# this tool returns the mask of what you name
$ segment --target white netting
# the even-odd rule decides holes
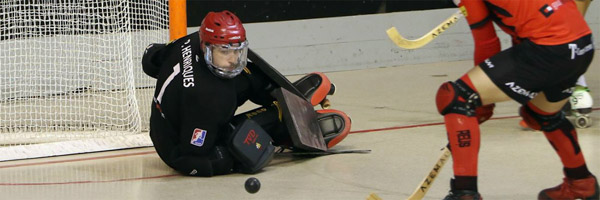
[[[154,80],[144,75],[141,66],[141,57],[146,46],[151,43],[168,41],[168,0],[138,0],[134,1],[116,0],[0,0],[0,144],[3,148],[18,147],[35,143],[114,137],[139,134],[148,129],[149,108],[154,85]],[[0,161],[5,156],[0,153]]]

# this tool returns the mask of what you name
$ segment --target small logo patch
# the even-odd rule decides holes
[[[207,131],[202,129],[196,128],[193,133],[190,144],[200,147],[203,146],[207,132]]]
[[[256,148],[260,150],[262,146],[260,143],[256,142]]]
[[[250,130],[247,134],[247,135],[243,143],[249,145],[253,144],[254,142],[255,144],[258,137],[258,135],[254,130]]]

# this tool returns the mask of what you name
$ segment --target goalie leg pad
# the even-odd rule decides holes
[[[323,134],[323,137],[328,148],[331,148],[340,142],[349,134],[351,127],[351,121],[350,117],[343,112],[338,110],[330,109],[325,109],[323,110],[317,110],[317,119],[319,123],[320,128]]]
[[[526,124],[531,128],[535,130],[549,131],[553,131],[557,129],[561,123],[570,123],[566,118],[563,112],[560,111],[552,114],[546,113],[542,111],[531,103],[527,103],[526,105],[520,107],[519,114],[523,119]]]
[[[332,87],[332,84],[326,75],[320,72],[313,72],[301,78],[293,83],[293,84],[309,101],[313,106],[317,105],[325,99],[327,95],[332,95],[335,91],[334,87]]]
[[[467,84],[460,79],[455,82],[447,82],[441,85],[437,92],[436,97],[436,103],[439,114],[445,115],[451,113],[461,114],[467,116],[476,116],[476,108],[481,107],[481,101],[478,94]]]
[[[241,164],[240,169],[243,173],[256,173],[267,165],[272,159],[276,148],[273,146],[271,137],[256,123],[252,120],[249,119],[244,121],[241,125],[237,126],[233,132],[232,137],[229,141],[230,141],[229,147],[232,154]]]

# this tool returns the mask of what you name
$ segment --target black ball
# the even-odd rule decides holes
[[[248,193],[257,193],[260,188],[260,182],[257,178],[251,177],[245,181],[245,188]]]

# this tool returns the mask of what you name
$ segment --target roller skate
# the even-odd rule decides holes
[[[564,178],[563,183],[555,187],[542,190],[538,195],[538,200],[546,200],[579,199],[599,199],[599,188],[598,183],[596,179],[592,174],[588,177],[583,179],[578,179]]]
[[[574,123],[577,128],[586,128],[592,125],[592,119],[589,115],[592,111],[593,100],[588,88],[581,86],[577,85],[569,101],[570,107],[565,113],[566,114],[574,117],[575,119]]]

